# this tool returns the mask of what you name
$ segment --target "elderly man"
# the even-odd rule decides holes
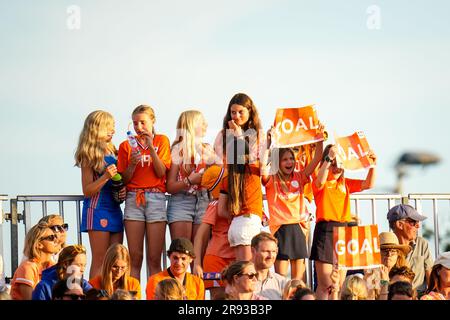
[[[282,300],[283,290],[287,281],[285,277],[269,270],[274,266],[278,250],[277,243],[277,239],[267,232],[262,232],[252,238],[251,245],[253,261],[258,277],[258,281],[255,287],[255,293],[271,300]]]
[[[423,238],[418,236],[418,230],[420,226],[420,222],[426,219],[426,217],[419,214],[411,205],[401,204],[395,206],[389,210],[387,217],[390,227],[397,237],[400,244],[408,244],[411,248],[410,252],[407,254],[406,259],[415,275],[413,283],[413,288],[416,289],[419,295],[425,291],[430,274],[433,262],[427,241]]]

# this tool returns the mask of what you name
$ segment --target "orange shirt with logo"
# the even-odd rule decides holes
[[[139,281],[135,278],[130,276],[131,277],[127,277],[127,282],[126,282],[124,290],[131,291],[135,291],[137,292],[136,296],[137,300],[141,300],[141,289]],[[93,287],[98,290],[104,289],[106,288],[102,288],[101,281],[101,276],[99,275],[89,280],[89,282],[92,286]]]
[[[166,175],[160,178],[157,177],[154,170],[152,160],[148,146],[144,148],[138,141],[139,150],[141,154],[141,159],[136,166],[133,176],[127,185],[127,189],[134,189],[155,188],[162,192],[166,192]],[[171,161],[170,143],[168,138],[164,135],[155,134],[153,140],[153,145],[158,156],[162,161],[167,170],[170,169]],[[132,152],[132,149],[128,141],[128,140],[121,143],[119,147],[117,169],[120,173],[124,172],[128,167]]]
[[[309,183],[310,179],[306,177],[303,171],[294,171],[291,176],[290,180],[285,182],[287,189],[286,193],[283,189],[282,183],[277,175],[271,175],[265,186],[267,203],[270,215],[269,223],[269,227],[272,234],[275,234],[278,229],[283,225],[305,222],[306,217],[304,190],[305,184]]]
[[[204,284],[202,279],[187,272],[185,274],[185,295],[188,300],[204,300],[205,296],[205,289]],[[171,278],[169,274],[167,269],[151,276],[148,280],[146,290],[146,295],[147,300],[155,300],[155,292],[157,284],[161,281],[165,279]]]
[[[241,206],[240,213],[234,216],[239,216],[249,214],[255,214],[262,218],[263,206],[263,198],[262,191],[260,174],[260,170],[258,166],[248,165],[246,169],[245,175],[244,190],[244,200]],[[224,176],[222,182],[221,193],[228,194],[228,175]]]
[[[312,184],[314,195],[314,199],[316,206],[316,222],[324,221],[347,222],[351,222],[350,201],[350,194],[356,192],[362,191],[362,180],[358,180],[342,178],[341,181],[337,180],[327,180],[320,191],[313,182]]]

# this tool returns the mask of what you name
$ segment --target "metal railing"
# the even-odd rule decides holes
[[[25,233],[33,226],[34,213],[31,207],[33,203],[41,203],[40,214],[39,219],[44,216],[48,215],[48,207],[49,203],[57,203],[59,213],[65,218],[66,211],[65,204],[70,203],[75,203],[76,237],[78,243],[82,244],[82,235],[80,231],[81,219],[81,203],[83,200],[83,195],[20,195],[13,199],[9,199],[7,195],[0,195],[0,202],[2,205],[4,201],[10,201],[10,213],[2,213],[2,218],[0,221],[0,255],[4,253],[3,234],[5,225],[4,221],[9,221],[11,243],[9,245],[11,260],[11,275],[13,274],[18,265],[19,246],[18,227],[20,222],[23,222]],[[433,205],[433,223],[434,235],[435,257],[439,252],[439,224],[437,200],[446,200],[450,202],[450,194],[409,194],[408,198],[397,194],[351,194],[352,210],[358,219],[366,212],[360,208],[364,203],[368,202],[370,206],[370,224],[378,224],[379,213],[383,214],[383,222],[386,223],[386,213],[388,209],[399,203],[406,203],[413,202],[413,204],[420,212],[421,204],[425,201],[432,201]],[[307,282],[312,286],[312,262],[308,259],[307,270]],[[309,248],[312,241],[312,232],[313,226],[311,226],[309,240]],[[378,210],[380,203],[386,204],[386,209]],[[163,255],[164,268],[166,266],[166,253],[164,250]],[[23,206],[23,210],[20,213],[18,207]]]

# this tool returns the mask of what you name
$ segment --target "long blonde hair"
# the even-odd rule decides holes
[[[347,277],[342,287],[341,300],[368,300],[368,291],[366,283],[364,279],[355,274],[354,274]]]
[[[127,286],[128,278],[130,275],[130,258],[129,253],[127,248],[121,244],[116,243],[110,246],[105,255],[102,266],[101,281],[101,288],[107,291],[110,296],[114,293],[114,285],[112,279],[112,267],[118,260],[122,260],[126,262],[127,267],[122,277],[116,281],[116,289],[123,289],[128,290]]]
[[[189,164],[194,164],[195,160],[197,139],[195,133],[196,127],[200,124],[198,123],[204,119],[203,115],[200,111],[194,110],[188,110],[181,113],[178,119],[177,124],[177,130],[176,137],[172,145],[172,149],[175,145],[180,144],[180,154],[175,156],[180,156],[183,164],[183,167],[187,173],[189,170],[187,169]]]
[[[37,260],[40,262],[42,251],[38,247],[39,242],[41,241],[41,237],[45,234],[46,230],[49,229],[49,225],[45,222],[40,222],[33,226],[27,233],[25,238],[24,249],[23,254],[30,260]]]
[[[89,113],[86,119],[82,130],[80,134],[77,149],[75,153],[75,165],[79,167],[87,167],[91,168],[96,172],[100,173],[104,171],[104,156],[111,153],[117,155],[117,151],[112,142],[107,143],[103,138],[107,135],[108,128],[114,125],[114,118],[110,113],[100,110]]]

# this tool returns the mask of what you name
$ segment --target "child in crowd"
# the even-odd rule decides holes
[[[150,275],[161,271],[161,256],[164,245],[167,218],[165,193],[166,189],[166,172],[170,168],[171,160],[169,139],[164,135],[156,134],[154,129],[155,117],[154,111],[150,106],[140,105],[132,111],[132,118],[138,147],[135,151],[127,140],[119,145],[118,170],[122,175],[127,188],[124,217],[124,221],[127,239],[131,260],[131,275],[139,280],[143,260],[144,238],[146,238],[148,252],[147,259]]]
[[[306,212],[305,205],[304,186],[311,181],[311,177],[320,161],[323,149],[323,141],[315,143],[315,151],[314,158],[308,164],[308,165],[299,171],[295,171],[296,163],[296,157],[293,149],[289,148],[275,148],[271,150],[271,170],[272,174],[269,175],[269,167],[263,170],[262,182],[266,189],[266,197],[270,215],[269,224],[270,232],[278,239],[278,252],[277,259],[275,263],[275,271],[283,276],[287,276],[289,263],[291,267],[291,279],[304,279],[305,264],[304,259],[309,256],[307,247],[306,232]],[[273,130],[269,131],[267,140],[269,149]],[[318,129],[323,132],[322,124]]]
[[[215,155],[213,149],[207,144],[202,142],[206,133],[207,125],[206,121],[202,113],[196,110],[189,110],[181,113],[177,122],[177,129],[176,138],[172,145],[172,162],[167,179],[167,190],[171,195],[168,202],[167,214],[171,236],[172,239],[182,238],[186,238],[193,241],[196,233],[209,202],[207,191],[200,186],[201,178],[205,167],[215,162]]]
[[[101,289],[105,290],[110,297],[118,289],[122,289],[130,291],[136,291],[136,297],[139,301],[141,297],[141,289],[139,281],[130,275],[130,257],[127,248],[121,244],[113,244],[108,250],[106,254],[102,265],[101,274],[92,279],[89,280],[90,284],[96,289],[101,290]]]
[[[52,257],[59,249],[59,243],[57,237],[45,222],[41,222],[31,228],[26,235],[23,254],[27,257],[19,266],[14,273],[14,274],[11,284],[11,291],[10,293],[13,300],[32,300],[32,292],[41,279],[41,275],[43,270],[50,267],[54,264]]]
[[[112,115],[104,111],[98,110],[89,114],[85,121],[84,126],[79,137],[78,146],[75,155],[75,165],[81,168],[83,194],[84,194],[81,231],[88,232],[92,256],[92,260],[89,277],[92,278],[99,274],[102,261],[109,246],[114,243],[121,243],[123,239],[123,232],[122,211],[119,204],[113,200],[111,185],[111,178],[117,174],[116,164],[117,160],[117,151],[112,142],[112,138],[115,132],[115,124]],[[122,196],[125,196],[125,189],[122,189]]]
[[[155,300],[183,300],[185,295],[183,286],[179,282],[178,280],[171,278],[161,280],[156,286],[155,293]]]
[[[316,224],[313,237],[310,259],[315,260],[315,268],[317,275],[318,285],[316,291],[317,299],[323,300],[327,300],[331,286],[331,280],[330,276],[333,268],[333,227],[347,226],[351,220],[350,207],[350,194],[373,188],[375,181],[375,167],[370,168],[365,180],[356,180],[344,178],[344,171],[337,157],[337,147],[333,145],[329,145],[324,149],[321,165],[316,177],[313,182],[314,199],[316,206]],[[369,156],[376,164],[376,155],[370,150]],[[346,271],[343,270],[340,277],[341,281],[345,278]]]

